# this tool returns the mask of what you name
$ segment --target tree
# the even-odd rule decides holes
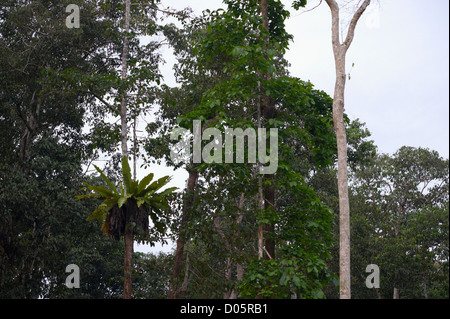
[[[216,289],[215,296],[237,296],[238,292],[247,297],[284,297],[294,295],[301,297],[321,297],[320,289],[330,278],[324,261],[330,241],[331,212],[322,205],[311,189],[305,186],[304,179],[318,165],[332,162],[335,140],[332,131],[332,100],[323,92],[314,89],[312,84],[289,76],[286,70],[287,62],[283,58],[290,36],[284,29],[284,20],[288,13],[279,1],[268,1],[269,29],[264,28],[259,1],[227,1],[228,11],[205,12],[203,16],[190,22],[193,33],[182,37],[174,28],[167,29],[168,36],[175,40],[175,48],[180,51],[176,73],[181,86],[173,89],[165,88],[160,121],[169,123],[168,132],[177,124],[193,133],[192,120],[202,120],[202,128],[213,127],[222,131],[227,127],[258,128],[258,102],[263,91],[273,105],[272,115],[262,120],[264,127],[279,128],[280,150],[277,173],[271,181],[265,181],[264,187],[273,189],[275,201],[281,205],[260,205],[256,202],[258,169],[251,163],[221,163],[207,162],[197,163],[193,172],[189,171],[188,188],[192,177],[195,176],[195,192],[186,193],[180,222],[174,230],[178,240],[175,259],[178,285],[190,295],[189,281],[191,277],[195,288],[200,280],[210,282],[211,278],[221,278],[218,282],[214,281]],[[275,224],[274,230],[265,234],[266,243],[273,241],[275,251],[281,251],[280,257],[258,243],[257,224]],[[150,140],[151,145],[167,145],[164,133],[161,137]],[[199,267],[214,268],[223,267],[222,277],[208,269],[199,271]],[[192,167],[192,157],[177,166]],[[262,247],[266,258],[258,258],[258,247]],[[167,149],[160,154],[170,163]],[[219,142],[218,150],[223,152],[224,144]],[[265,79],[261,78],[263,73],[271,75]],[[250,157],[247,148],[243,157]],[[184,268],[178,261],[185,259]],[[303,160],[309,164],[303,168]],[[198,278],[199,273],[207,278]],[[185,45],[185,39],[192,41]]]
[[[108,188],[101,186],[96,186],[87,184],[87,189],[92,192],[78,197],[79,199],[86,198],[103,198],[104,200],[92,214],[88,219],[98,219],[102,224],[102,228],[108,236],[112,237],[118,240],[123,237],[125,242],[125,256],[124,267],[125,271],[124,280],[124,299],[130,299],[132,295],[131,285],[132,267],[132,248],[134,241],[134,237],[139,234],[142,241],[151,241],[152,239],[148,237],[149,233],[149,215],[158,233],[164,234],[167,222],[163,213],[167,210],[167,201],[166,196],[174,191],[176,187],[168,188],[160,193],[156,193],[169,182],[170,178],[166,176],[159,179],[150,184],[155,174],[151,173],[139,181],[132,179],[130,167],[126,155],[122,159],[123,181],[119,192],[115,186],[96,165],[95,168],[108,186]],[[131,241],[131,256],[126,257],[130,252],[130,244],[126,240]]]
[[[364,250],[374,252],[371,259],[383,269],[385,287],[381,288],[380,296],[388,296],[398,300],[402,290],[405,298],[427,297],[432,293],[430,287],[436,287],[437,276],[443,278],[444,282],[448,282],[448,218],[448,161],[441,158],[437,152],[422,148],[416,148],[404,146],[391,156],[383,154],[377,156],[361,170],[355,173],[355,194],[363,200],[358,206],[366,206],[359,211],[365,214],[358,224],[364,219],[369,229],[369,236],[359,233],[357,239],[366,243]]]
[[[114,47],[116,29],[107,24],[115,19],[114,15],[94,1],[85,1],[79,4],[85,15],[79,29],[68,29],[64,23],[66,15],[62,9],[65,3],[49,1],[5,1],[0,8],[0,101],[1,119],[0,124],[2,153],[0,157],[1,180],[0,273],[0,289],[4,297],[34,298],[53,295],[55,286],[60,285],[58,273],[68,264],[63,252],[73,253],[79,248],[79,255],[85,256],[90,253],[89,243],[76,239],[88,236],[90,229],[86,222],[86,212],[91,206],[76,204],[74,190],[80,188],[83,175],[82,165],[88,161],[91,153],[87,136],[82,129],[87,111],[93,107],[92,97],[81,92],[80,78],[86,79],[93,74],[100,77],[108,73],[114,64],[102,54],[107,46]],[[98,245],[100,251],[109,244],[100,239]],[[111,254],[115,253],[117,246],[109,245]],[[86,296],[92,293],[92,288],[84,291]],[[93,258],[84,264],[92,266]],[[97,238],[98,233],[92,232],[92,238]],[[105,260],[100,258],[96,260],[101,263]],[[111,287],[111,295],[116,291]],[[105,278],[110,279],[106,271]]]
[[[133,285],[134,286],[133,293],[134,298],[139,299],[163,299],[167,297],[168,289],[170,281],[171,271],[171,267],[173,263],[173,255],[160,252],[157,255],[149,253],[147,254],[136,252],[133,257],[134,261]]]
[[[338,3],[334,0],[325,0],[330,8],[332,17],[332,44],[334,55],[336,74],[335,90],[333,100],[333,118],[336,135],[338,154],[338,177],[340,228],[340,296],[343,300],[351,298],[350,248],[350,212],[348,191],[347,152],[347,140],[344,121],[344,97],[346,77],[345,66],[345,59],[346,53],[353,40],[356,26],[359,19],[370,3],[370,0],[365,0],[358,8],[354,14],[349,25],[345,39],[342,43],[340,39],[341,30],[340,26],[339,7]]]
[[[136,175],[136,165],[138,149],[136,134],[136,118],[154,99],[152,92],[152,82],[159,83],[160,76],[158,70],[159,57],[155,52],[159,45],[152,42],[144,46],[140,44],[139,36],[145,36],[155,34],[157,30],[154,20],[156,16],[156,3],[146,6],[146,1],[134,3],[132,8],[130,0],[124,0],[124,8],[123,31],[119,39],[122,39],[121,66],[120,78],[115,69],[107,79],[94,84],[94,89],[89,87],[88,92],[93,95],[106,106],[106,110],[114,116],[120,115],[120,134],[114,134],[120,137],[121,158],[128,156],[128,123],[130,116],[134,121],[134,136],[133,155],[134,175]],[[131,299],[132,279],[133,235],[131,228],[125,227],[124,239],[125,243],[124,278],[124,299]],[[108,124],[103,127],[110,131],[118,128],[112,125]],[[113,140],[107,151],[113,150],[116,145]],[[134,24],[130,25],[131,14],[133,14]],[[105,6],[110,9],[112,4],[106,2]],[[120,109],[116,106],[120,101]],[[108,102],[111,97],[114,102]],[[114,3],[119,8],[120,4]],[[102,97],[107,95],[107,99]],[[125,192],[129,191],[125,187]]]

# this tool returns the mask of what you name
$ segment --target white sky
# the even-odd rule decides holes
[[[347,54],[347,73],[351,72],[351,80],[347,81],[345,95],[345,110],[351,119],[357,118],[366,123],[380,152],[392,154],[402,146],[426,147],[437,151],[445,158],[449,158],[449,2],[445,0],[432,0],[425,2],[417,0],[373,0],[371,4],[358,23],[354,40]],[[316,88],[324,91],[333,96],[335,76],[333,55],[331,45],[331,17],[329,9],[325,2],[312,11],[301,14],[291,8],[292,0],[281,0],[292,13],[286,24],[288,32],[295,36],[286,55],[287,60],[291,63],[291,74],[304,80],[310,80]],[[225,8],[221,0],[200,1],[202,0],[162,0],[163,5],[179,9],[190,6],[197,15],[206,9],[214,10],[220,7]],[[168,49],[165,58],[168,62],[162,69],[167,85],[175,85],[171,68],[174,61]],[[161,169],[161,175],[168,174],[175,175],[174,183],[182,189],[185,185],[186,173],[180,170],[173,173]],[[318,5],[319,0],[310,0],[307,9]],[[137,246],[138,251],[148,251],[143,246]],[[165,246],[162,250],[167,251],[172,247]]]

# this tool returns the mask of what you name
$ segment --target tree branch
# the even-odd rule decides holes
[[[339,7],[336,1],[334,0],[326,0],[326,2],[330,8],[331,13],[332,17],[332,43],[334,49],[340,45],[339,34]]]
[[[114,108],[111,104],[104,100],[104,99],[94,92],[89,90],[85,91],[81,91],[82,93],[86,93],[91,94],[100,101],[106,106],[108,107],[110,111],[116,114],[117,112],[118,114],[118,110]]]
[[[344,45],[346,51],[348,49],[354,37],[355,28],[358,21],[366,9],[369,5],[371,1],[372,0],[365,0],[362,4],[357,10],[353,16],[349,26],[346,38],[343,44]]]
[[[350,23],[347,33],[347,35],[342,45],[339,38],[340,29],[339,24],[340,19],[339,16],[339,6],[336,0],[325,0],[330,8],[332,16],[332,41],[333,47],[342,46],[345,51],[348,49],[354,37],[354,34],[357,23],[362,15],[366,9],[370,4],[371,0],[364,0],[364,1],[354,14]]]

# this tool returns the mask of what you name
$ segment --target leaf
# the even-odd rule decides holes
[[[99,173],[103,180],[106,182],[113,192],[118,193],[117,190],[114,185],[110,180],[103,172],[101,169],[94,164],[93,165],[95,168]]]
[[[134,193],[133,192],[133,186],[131,176],[131,171],[128,160],[126,156],[123,156],[122,161],[122,172],[124,184],[126,190],[128,194]]]
[[[171,178],[170,176],[165,176],[150,184],[145,190],[145,194],[152,192],[153,193],[160,189],[160,188],[164,186],[169,182],[170,182]]]
[[[100,195],[106,198],[107,197],[113,197],[117,195],[111,190],[104,188],[106,187],[100,186],[88,185],[88,189],[98,193],[100,193]]]
[[[293,279],[294,285],[298,287],[301,286],[301,282],[300,278],[296,275],[294,275],[292,279]]]
[[[178,187],[171,187],[166,189],[157,195],[161,196],[164,196],[174,192],[174,191],[178,189]]]
[[[99,198],[103,197],[103,196],[97,193],[88,193],[90,194],[76,195],[77,200],[78,199],[91,198]]]
[[[117,202],[116,199],[109,198],[109,199],[104,200],[91,215],[87,218],[88,220],[97,219],[103,222],[105,219],[107,214]]]
[[[280,279],[280,285],[284,286],[284,284],[285,286],[290,279],[290,276],[286,273],[288,272],[283,272],[283,273]]]
[[[125,204],[129,197],[131,197],[131,195],[129,194],[125,195],[127,196],[122,196],[118,198],[117,203],[119,208],[120,208],[124,205],[122,204]]]
[[[154,174],[152,173],[150,173],[142,179],[139,183],[137,187],[137,193],[136,191],[137,196],[141,196],[142,195],[141,192],[146,189],[145,188],[152,180],[154,176]]]
[[[145,198],[141,197],[137,198],[136,197],[137,204],[138,209],[144,202],[145,204]]]

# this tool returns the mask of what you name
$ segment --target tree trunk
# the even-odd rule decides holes
[[[400,299],[399,294],[399,289],[395,287],[394,286],[393,293],[393,299]]]
[[[128,34],[130,27],[130,0],[125,0],[126,4],[125,13],[125,34],[123,46],[122,62],[122,66],[121,79],[125,80],[127,76],[127,61],[129,46]],[[127,141],[127,105],[126,100],[127,102],[127,96],[126,91],[122,92],[121,107],[120,115],[121,119],[121,144],[122,156],[128,156]]]
[[[183,284],[179,289],[179,279],[181,272],[183,264],[185,245],[186,241],[184,231],[184,227],[187,223],[188,213],[192,207],[194,203],[194,194],[196,187],[199,174],[194,165],[195,164],[191,164],[191,168],[188,169],[189,173],[186,189],[186,193],[183,202],[183,207],[181,219],[180,226],[178,230],[179,235],[176,244],[176,249],[173,269],[172,276],[172,281],[168,293],[168,299],[176,299],[183,296],[185,292],[182,288]]]
[[[346,137],[345,124],[343,119],[344,103],[345,73],[345,54],[342,59],[336,61],[336,81],[333,105],[333,118],[336,135],[338,154],[338,182],[339,204],[339,227],[340,239],[339,254],[340,258],[339,262],[340,268],[340,297],[343,299],[349,299],[351,295],[350,252],[350,216],[348,192],[347,159],[347,142]]]
[[[270,259],[275,258],[275,242],[273,238],[274,230],[275,227],[273,223],[264,225],[264,233],[266,234],[264,243],[264,247],[266,252],[265,259]],[[264,187],[264,209],[266,210],[274,208],[275,194],[275,187],[271,184]],[[265,180],[269,182],[273,182],[274,175],[272,174],[265,177]]]
[[[339,6],[335,0],[325,0],[330,8],[332,17],[332,45],[334,54],[336,74],[336,78],[333,105],[333,119],[336,136],[338,153],[338,189],[339,197],[340,245],[339,254],[340,258],[339,262],[340,270],[340,299],[351,299],[351,282],[350,259],[350,215],[348,193],[347,160],[347,144],[345,126],[343,117],[344,111],[344,96],[346,76],[345,71],[345,59],[346,53],[354,37],[354,32],[359,19],[369,4],[371,0],[365,0],[358,8],[354,14],[349,25],[346,38],[342,44],[340,40],[340,35]]]
[[[264,188],[264,208],[265,210],[274,208],[275,196],[275,190],[273,184],[274,174],[265,175],[266,186]],[[272,237],[274,230],[274,224],[267,224],[263,226],[263,232],[266,234],[264,242],[264,246],[266,253],[266,259],[275,258],[275,243]],[[270,119],[275,118],[275,106],[272,100],[264,92],[260,92],[261,96],[261,107],[262,115],[266,123]],[[261,12],[263,20],[263,26],[267,31],[269,30],[268,9],[267,0],[261,0]],[[264,36],[264,49],[267,49],[269,39]],[[269,75],[265,72],[262,77],[265,82],[269,79]],[[266,55],[264,59],[267,59]]]
[[[126,228],[124,236],[125,246],[124,269],[124,290],[123,299],[131,299],[132,293],[132,262],[134,238],[133,237],[133,230],[129,222],[130,211],[127,211],[126,224]],[[127,133],[127,118],[126,89],[122,94],[120,115],[121,121],[121,146],[122,156],[128,156],[127,141],[128,140]],[[125,0],[125,33],[122,58],[122,71],[121,76],[122,80],[125,80],[127,75],[128,39],[128,34],[130,27],[130,0]]]
[[[263,208],[263,202],[264,198],[263,194],[262,177],[259,173],[260,171],[261,164],[258,159],[257,166],[258,164],[257,171],[257,175],[258,173],[257,179],[258,189],[257,198],[258,204],[257,206],[260,213]],[[264,230],[262,224],[258,224],[257,235],[257,243],[258,259],[262,259],[264,255]],[[257,102],[257,124],[258,130],[261,126],[261,94],[258,95]],[[261,92],[260,83],[258,80],[258,91]]]
[[[381,292],[380,294],[379,288],[375,288],[375,289],[377,296],[378,299],[382,299]]]
[[[187,169],[189,174],[186,189],[186,194],[183,200],[183,207],[179,230],[178,229],[179,235],[177,241],[174,264],[172,275],[172,280],[169,288],[168,295],[168,299],[176,299],[182,297],[186,291],[182,288],[188,286],[183,284],[179,289],[179,278],[183,264],[185,245],[186,241],[184,231],[184,227],[188,220],[188,214],[194,204],[195,198],[195,191],[199,174],[196,168],[197,165],[194,162],[193,153],[191,156],[191,162]],[[218,114],[213,118],[209,119],[202,127],[201,134],[202,135],[205,129],[208,128],[211,123],[217,119]]]
[[[29,169],[27,162],[30,158],[30,152],[32,141],[35,135],[37,129],[37,125],[40,112],[41,101],[39,97],[35,102],[36,93],[36,89],[32,95],[30,99],[29,107],[26,111],[26,116],[25,118],[20,110],[20,106],[16,104],[17,113],[22,120],[25,125],[25,129],[20,141],[19,150],[19,160],[22,165],[22,169],[24,173],[27,173]]]
[[[123,299],[131,299],[132,295],[132,266],[133,246],[134,242],[133,235],[133,228],[127,223],[124,236],[125,247],[124,266],[124,288]]]

